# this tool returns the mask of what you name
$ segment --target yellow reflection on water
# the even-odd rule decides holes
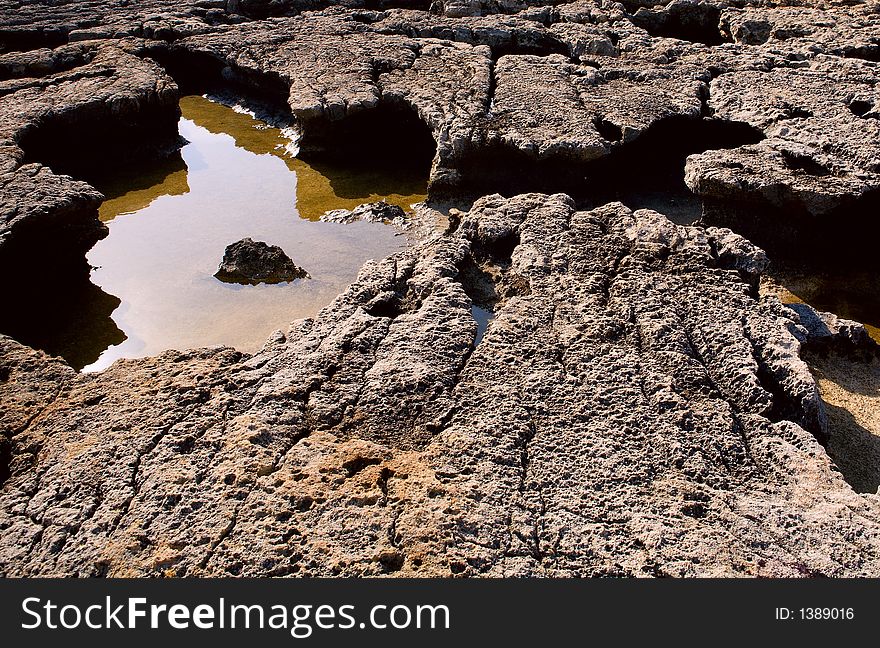
[[[287,153],[291,141],[280,129],[269,126],[244,112],[235,111],[201,96],[185,96],[179,101],[183,117],[213,133],[231,135],[239,147],[258,155],[273,154],[284,160],[297,179],[296,199],[298,212],[303,219],[316,220],[327,211],[335,209],[351,209],[363,203],[384,200],[408,210],[411,205],[427,198],[427,179],[423,169],[407,168],[405,164],[390,171],[386,165],[371,164],[370,151],[365,151],[363,160],[354,160],[344,168],[334,165],[304,161]]]
[[[180,156],[176,155],[169,159],[163,160],[149,168],[142,170],[133,180],[129,175],[119,176],[100,183],[100,187],[106,198],[99,208],[99,217],[101,221],[108,222],[120,215],[134,213],[148,206],[158,197],[166,195],[183,195],[189,192],[187,165]]]
[[[345,224],[317,221],[323,212],[385,197],[406,206],[425,197],[418,189],[400,189],[407,172],[377,176],[377,170],[366,171],[316,167],[290,157],[285,148],[291,144],[285,133],[233,108],[196,96],[183,99],[179,133],[188,142],[171,160],[144,168],[115,170],[116,175],[96,184],[107,199],[100,211],[110,233],[88,253],[92,282],[107,294],[119,298],[111,320],[120,335],[84,371],[101,370],[118,358],[151,355],[170,348],[181,349],[223,344],[251,353],[261,347],[272,331],[285,328],[292,320],[313,316],[350,285],[367,259],[381,259],[408,245],[408,239],[388,225],[360,222]],[[279,246],[312,277],[283,284],[243,286],[222,283],[213,276],[227,245],[247,236]],[[426,177],[411,186],[427,186]],[[386,174],[390,167],[375,165]]]

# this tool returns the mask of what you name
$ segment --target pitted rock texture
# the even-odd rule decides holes
[[[356,283],[314,319],[295,322],[252,357],[219,347],[119,362],[103,373],[80,375],[59,361],[0,337],[0,572],[8,576],[239,575],[561,576],[646,575],[876,576],[880,571],[880,511],[871,474],[853,491],[819,442],[838,448],[814,379],[798,355],[819,329],[773,299],[755,297],[768,257],[740,233],[822,243],[829,223],[851,240],[861,240],[877,204],[877,3],[705,1],[447,0],[433,3],[216,0],[93,3],[0,1],[0,267],[57,256],[69,268],[105,231],[96,218],[101,196],[80,176],[83,151],[105,159],[160,153],[175,148],[178,94],[213,86],[274,101],[299,126],[305,155],[335,147],[367,123],[387,130],[413,119],[437,143],[428,188],[432,196],[491,193],[503,177],[516,195],[533,179],[553,193],[482,197],[467,214],[450,211],[450,231],[399,255],[367,264]],[[677,171],[702,201],[706,223],[732,227],[679,227],[657,212],[610,203],[589,210],[557,192],[561,180],[581,191],[607,162],[626,172],[627,154],[659,133],[693,155]],[[756,132],[750,143],[702,141],[700,133],[736,124]],[[495,312],[478,347],[474,304]],[[857,326],[824,319],[833,336],[862,336]],[[638,186],[642,169],[614,180]]]
[[[393,114],[383,127],[392,138],[394,121],[403,114],[413,117],[437,143],[429,189],[433,197],[477,196],[497,190],[517,194],[523,186],[579,194],[600,171],[594,164],[630,150],[644,135],[664,128],[688,144],[687,186],[706,202],[707,222],[738,228],[744,211],[783,223],[776,231],[799,232],[821,241],[823,225],[845,212],[866,212],[877,205],[876,97],[878,36],[877,3],[782,3],[675,0],[669,3],[579,0],[571,3],[498,2],[361,4],[355,0],[325,7],[323,2],[163,1],[95,7],[93,3],[32,2],[0,14],[9,52],[0,56],[0,78],[35,79],[69,70],[70,92],[85,96],[92,89],[80,78],[110,44],[136,56],[156,58],[185,86],[211,83],[268,96],[287,108],[301,130],[303,153],[334,147],[370,115]],[[759,143],[701,141],[698,122],[749,124],[765,139]],[[508,156],[504,174],[483,172],[498,155]],[[759,229],[746,221],[739,229],[756,237]],[[40,116],[26,117],[39,131]],[[863,227],[863,219],[854,218],[852,228]],[[132,60],[122,67],[143,68]]]
[[[249,284],[290,282],[296,279],[309,278],[308,273],[293,262],[280,247],[246,238],[226,246],[223,258],[217,271],[214,276],[224,282],[233,283]]]
[[[880,504],[876,496],[855,495],[814,437],[826,428],[814,379],[798,356],[795,315],[775,300],[758,301],[739,269],[760,261],[761,252],[726,232],[676,226],[659,214],[612,204],[587,212],[576,210],[568,196],[531,194],[509,199],[493,196],[480,199],[455,232],[364,268],[357,282],[315,319],[295,322],[252,358],[221,348],[119,362],[105,373],[80,375],[3,337],[3,429],[9,460],[0,494],[1,566],[5,575],[578,575],[875,575],[880,565]],[[496,287],[495,317],[477,348],[469,294],[478,275]]]

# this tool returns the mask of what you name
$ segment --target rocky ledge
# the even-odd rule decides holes
[[[815,381],[800,353],[869,354],[876,377],[876,349],[860,326],[757,294],[767,258],[796,253],[812,262],[855,263],[874,247],[869,233],[880,193],[877,83],[880,36],[877,2],[638,1],[442,0],[434,3],[346,0],[82,2],[0,2],[0,269],[23,276],[87,270],[82,253],[106,232],[96,217],[102,196],[87,183],[91,164],[159,156],[177,147],[178,95],[217,87],[271,104],[299,128],[302,155],[425,155],[430,198],[479,199],[467,211],[450,211],[449,230],[389,259],[366,264],[357,282],[314,318],[295,322],[252,357],[221,347],[118,362],[101,374],[78,374],[63,362],[0,336],[0,572],[7,576],[244,575],[563,576],[644,575],[875,576],[880,573],[880,506],[874,473],[854,479],[849,469],[866,461],[828,455],[877,445],[840,443]],[[667,196],[695,203],[701,226],[682,226],[642,206],[657,187]],[[493,316],[479,335],[474,306]]]
[[[304,156],[344,149],[350,155],[387,148],[395,138],[403,149],[430,157],[430,194],[435,198],[563,191],[595,205],[642,188],[649,178],[699,200],[706,223],[734,227],[779,256],[829,257],[827,242],[860,249],[842,260],[870,253],[862,237],[843,234],[868,228],[880,194],[877,99],[880,22],[876,2],[765,3],[760,0],[673,0],[669,3],[592,0],[545,4],[538,0],[434,2],[429,9],[414,2],[313,1],[253,2],[151,0],[144,3],[0,2],[0,177],[9,175],[24,161],[49,163],[54,171],[65,170],[57,154],[75,149],[106,153],[116,143],[158,143],[162,149],[173,132],[177,86],[189,92],[218,87],[271,100],[299,125]],[[108,133],[101,127],[122,125],[139,132]],[[794,234],[803,242],[795,252],[787,243]]]
[[[454,232],[364,268],[357,282],[315,318],[295,322],[251,358],[222,347],[117,363],[104,373],[79,375],[61,362],[2,338],[4,479],[0,492],[1,566],[6,575],[554,575],[800,576],[877,574],[880,567],[880,499],[854,493],[820,444],[829,431],[815,382],[797,352],[808,331],[776,298],[756,299],[753,285],[767,260],[761,251],[730,231],[677,226],[655,211],[631,211],[619,203],[579,212],[565,195],[528,194],[509,199],[493,195],[479,200]],[[477,347],[471,306],[489,295],[495,318]]]

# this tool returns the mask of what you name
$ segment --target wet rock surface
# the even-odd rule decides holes
[[[270,283],[281,283],[309,277],[308,273],[293,262],[280,247],[247,238],[226,246],[223,258],[217,271],[214,276],[225,282],[247,284]]]
[[[300,128],[303,155],[370,153],[357,134],[433,142],[430,197],[479,198],[467,213],[450,211],[450,230],[394,257],[366,264],[357,282],[313,319],[296,321],[252,357],[224,348],[171,352],[84,375],[7,337],[0,338],[0,571],[7,576],[64,575],[811,576],[880,574],[880,511],[875,470],[846,453],[876,450],[872,431],[835,437],[843,414],[827,407],[801,352],[841,354],[842,343],[872,346],[856,324],[789,308],[756,290],[768,261],[790,250],[794,235],[808,254],[856,256],[878,201],[877,3],[769,7],[759,2],[524,2],[456,0],[435,3],[287,2],[0,2],[0,267],[47,257],[85,273],[83,252],[106,232],[97,220],[98,195],[70,154],[91,150],[111,160],[157,156],[175,148],[178,94],[215,86],[272,102]],[[677,225],[657,212],[598,199],[597,186],[638,183],[655,170],[630,165],[645,159],[665,167],[702,202],[704,227]],[[495,314],[478,339],[475,305]],[[824,386],[841,404],[853,399]]]

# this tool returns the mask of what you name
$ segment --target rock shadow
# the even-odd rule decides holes
[[[335,193],[341,197],[356,198],[365,192],[363,178],[367,177],[377,182],[370,192],[380,194],[401,193],[401,185],[413,188],[426,186],[436,150],[436,144],[430,128],[408,104],[380,102],[378,106],[338,120],[317,119],[304,124],[299,157],[328,177]]]
[[[719,45],[728,41],[720,29],[721,7],[713,4],[682,3],[664,8],[653,9],[642,7],[630,16],[630,20],[653,36],[658,37],[671,38],[709,45]]]
[[[857,493],[876,493],[880,487],[880,438],[861,425],[850,411],[842,407],[826,404],[826,410],[830,431],[830,437],[827,450],[831,458],[846,480]]]
[[[591,208],[617,199],[632,208],[651,208],[667,214],[680,224],[689,224],[702,216],[702,203],[684,183],[684,166],[688,155],[712,149],[734,148],[763,140],[762,133],[746,124],[713,119],[674,117],[657,122],[631,142],[623,142],[621,128],[605,120],[597,120],[596,129],[610,144],[612,150],[606,157],[587,162],[578,162],[561,156],[538,159],[512,147],[496,144],[466,153],[458,166],[462,179],[462,186],[443,190],[449,193],[459,192],[470,198],[492,193],[510,196],[526,192],[565,193],[573,197],[582,208]]]
[[[727,227],[744,236],[767,251],[773,259],[794,267],[808,268],[811,273],[824,272],[836,273],[845,270],[874,270],[876,254],[876,240],[871,234],[876,228],[875,215],[880,212],[880,190],[873,190],[862,195],[843,200],[839,206],[823,214],[811,213],[794,199],[777,204],[756,200],[738,200],[733,197],[723,200],[703,199],[703,219],[706,224]]]
[[[96,361],[105,349],[125,341],[126,336],[111,318],[111,314],[121,303],[120,299],[103,291],[89,281],[88,274],[82,272],[72,277],[61,274],[36,280],[30,279],[11,287],[7,298],[11,307],[4,308],[0,314],[0,331],[24,344],[62,358],[78,371]]]

